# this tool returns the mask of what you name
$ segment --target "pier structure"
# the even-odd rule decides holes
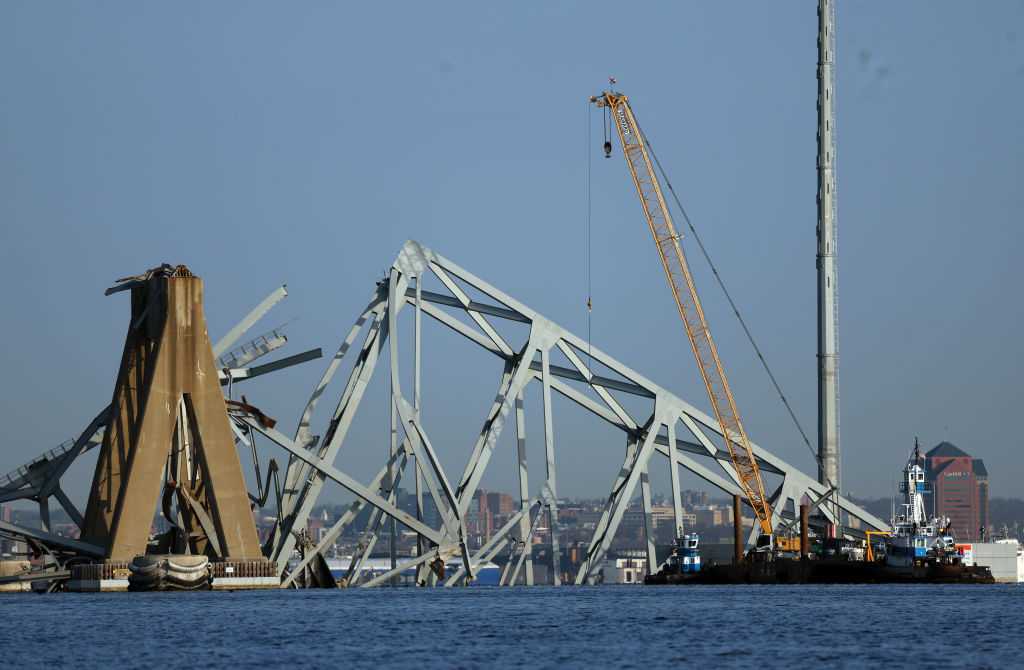
[[[203,282],[184,266],[164,265],[119,281],[105,293],[131,292],[131,308],[124,348],[111,403],[99,412],[80,435],[0,478],[0,502],[29,499],[39,505],[41,528],[35,529],[0,521],[0,533],[18,538],[43,558],[43,570],[4,576],[10,580],[23,577],[56,583],[67,581],[71,590],[127,590],[131,560],[155,551],[170,556],[188,554],[210,558],[209,575],[216,589],[278,586],[276,568],[266,560],[259,543],[232,422],[228,418],[228,407],[239,404],[229,399],[232,384],[320,356],[318,349],[260,366],[248,365],[288,341],[278,329],[229,352],[238,339],[287,293],[281,286],[215,345],[209,341],[203,305]],[[61,482],[72,463],[95,447],[100,447],[84,515],[65,493]],[[50,527],[50,500],[55,500],[78,528],[79,539],[53,534]],[[157,538],[149,534],[157,507],[170,525],[170,530]]]
[[[172,554],[186,549],[227,559],[263,560],[209,337],[203,309],[203,283],[184,266],[164,266],[114,288],[131,292],[131,312],[122,361],[110,408],[110,416],[97,461],[82,531],[83,540],[104,548],[107,561],[126,561],[146,553],[155,505],[160,501],[175,533],[166,541]]]

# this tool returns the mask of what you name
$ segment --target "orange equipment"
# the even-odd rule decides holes
[[[626,96],[613,91],[607,91],[590,99],[599,108],[608,108],[612,123],[616,130],[646,218],[683,323],[730,457],[746,499],[755,512],[762,534],[757,545],[762,548],[772,547],[774,535],[771,506],[766,496],[759,468],[743,425],[721,361],[704,315],[694,282],[680,243],[681,237],[674,225],[649,153],[649,146],[638,125]],[[605,151],[610,154],[610,146],[606,140]]]

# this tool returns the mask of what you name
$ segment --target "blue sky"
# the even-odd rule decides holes
[[[290,320],[291,353],[317,345],[333,351],[405,239],[416,238],[575,332],[585,332],[587,98],[616,75],[806,427],[815,432],[815,129],[816,3],[445,3],[41,3],[9,1],[0,5],[0,267],[6,343],[0,351],[0,417],[5,427],[0,472],[74,435],[110,398],[127,319],[127,298],[101,295],[114,279],[164,262],[185,263],[206,280],[208,320],[214,340],[275,286],[287,282],[291,295],[265,325]],[[837,65],[843,487],[857,495],[886,496],[916,434],[929,446],[946,438],[987,461],[994,496],[1020,495],[1021,443],[1013,422],[1021,393],[1021,288],[1024,52],[1024,4],[939,2],[840,2]],[[706,400],[620,156],[600,159],[600,116],[592,117],[593,338],[596,345],[705,409]],[[700,269],[704,300],[750,434],[759,442],[812,474],[815,468],[717,290]],[[473,402],[455,403],[443,383],[469,381],[437,362],[427,374],[425,417],[455,454],[467,454],[497,380],[494,368],[482,368]],[[563,495],[605,493],[622,445],[597,446],[582,414],[557,422]],[[322,367],[316,362],[252,384],[249,397],[291,427]],[[355,438],[371,443],[385,424],[384,402],[377,402]],[[461,343],[439,338],[429,354],[458,367]],[[365,477],[380,459],[352,452],[343,466]],[[68,487],[80,496],[90,475],[83,469]],[[511,489],[513,480],[497,477],[492,486]]]

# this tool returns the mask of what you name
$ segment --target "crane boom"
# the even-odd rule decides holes
[[[696,288],[680,242],[681,238],[674,225],[644,139],[626,96],[612,91],[606,91],[590,100],[599,107],[607,107],[616,130],[646,218],[709,397],[743,493],[754,511],[763,534],[771,536],[773,531],[771,506],[766,496],[759,468],[743,425],[721,361],[706,320]]]

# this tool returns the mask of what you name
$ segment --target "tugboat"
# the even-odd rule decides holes
[[[645,578],[645,584],[673,584],[680,583],[696,576],[701,571],[701,560],[699,548],[700,539],[698,533],[689,533],[677,538],[675,547],[657,574],[649,575]]]
[[[900,492],[904,494],[904,501],[900,506],[900,512],[892,517],[890,521],[893,531],[886,543],[886,565],[895,568],[909,568],[926,560],[930,549],[937,539],[936,529],[944,519],[934,518],[929,520],[925,512],[924,495],[930,491],[923,466],[923,457],[920,452],[919,444],[916,438],[914,450],[903,471],[903,477],[899,486]]]
[[[669,557],[667,563],[681,573],[695,573],[700,571],[701,567],[701,559],[699,549],[699,535],[696,533],[685,534],[676,540],[676,546],[673,552]]]
[[[919,580],[931,582],[954,581],[971,581],[992,582],[989,568],[964,566],[962,555],[958,552],[948,517],[928,517],[925,511],[924,495],[930,492],[923,465],[924,460],[916,437],[914,450],[903,471],[903,476],[899,489],[904,495],[904,501],[890,522],[893,532],[885,541],[885,557],[884,561],[886,581]]]

